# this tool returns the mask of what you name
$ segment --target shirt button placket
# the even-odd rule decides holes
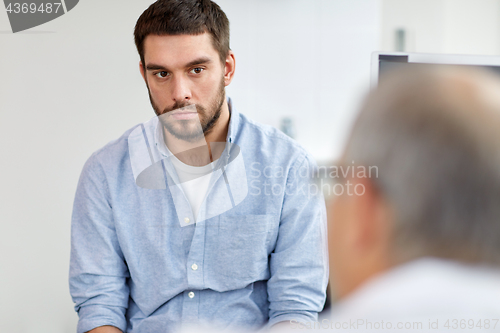
[[[198,313],[200,304],[200,299],[199,294],[202,292],[198,290],[196,291],[192,290],[188,291],[186,290],[184,293],[185,300],[184,300],[182,308],[182,322],[186,324],[196,322],[200,318]]]

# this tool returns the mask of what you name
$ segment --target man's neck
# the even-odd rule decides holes
[[[226,99],[225,99],[221,108],[221,113],[212,130],[199,140],[192,142],[187,141],[176,138],[164,129],[164,134],[165,142],[169,150],[182,162],[188,165],[195,166],[204,166],[218,159],[224,149],[229,126],[230,114],[229,107]]]
[[[216,123],[210,132],[205,135],[205,140],[207,143],[214,142],[225,142],[227,135],[229,126],[230,114],[229,107],[226,99],[225,98],[221,108],[221,113]]]

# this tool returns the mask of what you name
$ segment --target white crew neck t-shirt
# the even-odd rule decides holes
[[[171,155],[171,160],[181,183],[181,186],[191,206],[196,221],[199,210],[208,190],[209,185],[213,170],[218,160],[213,161],[213,162],[201,167],[190,166],[180,161],[175,155]]]

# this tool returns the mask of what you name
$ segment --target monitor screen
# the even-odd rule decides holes
[[[417,53],[391,53],[375,52],[372,54],[371,71],[371,86],[374,87],[378,84],[380,77],[389,71],[395,68],[413,66],[417,64],[467,66],[478,66],[492,70],[496,72],[500,75],[500,56],[488,56],[466,55],[433,54]]]

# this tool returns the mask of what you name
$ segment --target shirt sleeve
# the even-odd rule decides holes
[[[77,332],[82,333],[103,325],[115,326],[125,332],[126,326],[125,313],[128,305],[129,289],[126,282],[129,274],[116,234],[110,200],[109,192],[104,171],[94,154],[87,162],[82,172],[77,189],[73,209],[71,229],[71,251],[69,280],[70,292],[79,316]]]
[[[294,163],[288,174],[276,246],[270,257],[270,265],[271,277],[268,281],[268,294],[270,307],[268,327],[280,322],[293,320],[304,323],[317,320],[318,314],[323,308],[326,297],[326,290],[328,279],[328,256],[326,236],[326,212],[324,199],[319,186],[313,180],[312,172],[316,169],[316,165],[309,156],[305,155]]]

